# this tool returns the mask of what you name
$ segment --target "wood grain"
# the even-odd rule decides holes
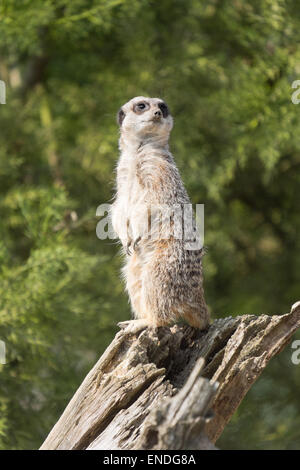
[[[41,447],[41,449],[178,449],[215,449],[214,444],[250,388],[262,372],[271,358],[284,348],[300,324],[300,302],[297,302],[289,314],[270,316],[243,315],[234,318],[230,317],[214,321],[206,331],[201,331],[185,325],[155,328],[134,328],[130,326],[120,331],[85,379]]]

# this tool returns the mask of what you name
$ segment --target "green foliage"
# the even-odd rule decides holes
[[[139,0],[1,0],[0,5],[0,77],[7,85],[7,105],[0,105],[0,338],[7,343],[7,365],[0,365],[0,447],[21,449],[38,447],[87,372],[114,335],[116,321],[129,317],[129,308],[119,277],[120,260],[116,243],[96,239],[96,208],[101,203],[110,201],[113,193],[114,171],[118,153],[115,116],[119,106],[135,95],[161,96],[167,100],[175,119],[171,145],[193,203],[205,203],[205,244],[209,247],[205,262],[206,296],[214,317],[247,313],[281,313],[287,311],[299,295],[299,170],[300,164],[299,107],[291,103],[292,82],[300,78],[299,51],[300,12],[292,0],[207,0]],[[288,349],[271,364],[248,396],[220,441],[222,448],[299,448],[299,369],[291,363]]]

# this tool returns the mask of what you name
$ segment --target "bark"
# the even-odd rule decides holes
[[[135,328],[131,325],[120,331],[83,382],[40,449],[159,449],[178,450],[215,449],[214,444],[247,392],[262,372],[271,358],[284,348],[300,324],[300,302],[297,302],[289,314],[277,316],[256,315],[246,315],[215,320],[206,331],[200,331],[186,325],[155,328]]]

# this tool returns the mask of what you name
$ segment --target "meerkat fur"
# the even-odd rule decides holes
[[[185,240],[180,237],[174,237],[171,231],[167,237],[161,236],[165,227],[169,223],[169,229],[174,228],[174,221],[168,212],[168,208],[180,207],[191,203],[168,145],[169,138],[173,125],[173,119],[165,102],[158,98],[149,98],[140,96],[134,98],[120,108],[118,115],[118,121],[120,128],[120,137],[119,142],[120,156],[117,166],[116,194],[111,213],[113,227],[121,242],[125,258],[123,274],[135,319],[151,326],[164,326],[182,319],[194,327],[204,330],[209,324],[209,313],[204,297],[202,267],[203,249],[187,249]],[[149,220],[151,227],[149,237]]]

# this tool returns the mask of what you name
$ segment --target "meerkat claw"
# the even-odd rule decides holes
[[[136,238],[135,242],[134,240],[133,248],[134,252],[137,248],[138,244],[141,240],[142,237],[140,236],[137,238]]]
[[[130,249],[131,245],[132,242],[130,240],[127,244],[126,249],[126,254],[129,256],[131,256],[132,253]]]

